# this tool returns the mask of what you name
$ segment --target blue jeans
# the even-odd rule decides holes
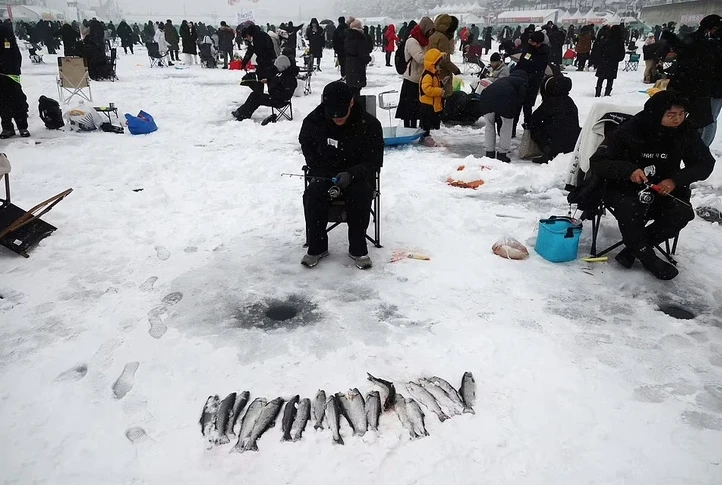
[[[717,130],[717,120],[722,109],[722,98],[712,98],[711,101],[712,114],[714,122],[701,129],[700,134],[703,141],[708,148],[714,140]]]

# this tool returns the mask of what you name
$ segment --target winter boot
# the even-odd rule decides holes
[[[497,158],[496,157],[496,152],[494,151],[486,151],[485,157],[493,159]]]
[[[507,154],[502,152],[497,152],[496,157],[496,159],[506,163],[510,163],[511,161],[511,159],[507,157]]]
[[[269,124],[270,123],[276,123],[277,121],[277,116],[276,114],[272,114],[264,119],[261,124],[261,126],[265,126]]]
[[[301,264],[309,268],[312,268],[316,266],[322,258],[326,257],[330,254],[326,251],[321,254],[317,255],[306,254],[302,259]]]
[[[670,280],[676,277],[679,274],[677,268],[657,256],[652,246],[649,246],[633,252],[634,257],[640,260],[643,266],[657,278],[661,280]]]
[[[368,269],[372,267],[372,261],[368,255],[357,257],[349,253],[349,257],[354,260],[357,268],[363,270]]]
[[[636,259],[633,252],[630,248],[625,247],[624,249],[615,256],[615,260],[621,265],[625,268],[630,269],[633,265]]]
[[[608,86],[605,89],[604,97],[611,96],[611,94],[612,88]]]
[[[601,87],[598,87],[596,88],[595,97],[600,97],[601,95]]]

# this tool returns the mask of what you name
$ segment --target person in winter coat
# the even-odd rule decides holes
[[[528,80],[528,84],[523,105],[524,121],[526,123],[531,119],[532,109],[536,101],[537,95],[549,61],[548,47],[543,44],[544,37],[541,31],[536,31],[530,34],[527,45],[523,48],[521,56],[518,62],[514,67],[514,70],[524,70],[527,74]]]
[[[371,268],[372,263],[367,250],[366,233],[370,220],[371,205],[375,189],[375,175],[383,166],[384,147],[383,132],[379,120],[366,112],[361,104],[357,103],[350,87],[340,80],[325,86],[322,97],[322,103],[305,118],[299,136],[299,140],[308,170],[310,180],[303,197],[308,246],[308,251],[300,263],[309,268],[315,267],[323,257],[328,256],[328,213],[330,204],[329,189],[334,185],[340,188],[345,203],[348,227],[349,255],[359,269]]]
[[[104,28],[101,22],[95,18],[92,18],[89,23],[90,35],[98,46],[104,46],[104,36],[105,38]]]
[[[224,64],[223,69],[228,69],[228,61],[233,59],[233,49],[235,34],[235,30],[229,26],[223,20],[217,33],[218,37],[218,50],[223,54]]]
[[[26,95],[24,94],[20,80],[22,57],[12,30],[6,22],[0,22],[0,117],[2,130],[0,134],[0,139],[5,139],[15,136],[15,125],[21,137],[29,137],[28,126],[28,112],[29,108]]]
[[[386,59],[386,66],[391,68],[391,59],[396,47],[396,43],[399,42],[399,38],[396,34],[394,24],[390,24],[387,29],[384,35],[384,48]]]
[[[643,80],[644,83],[649,84],[656,82],[657,76],[657,69],[656,67],[659,60],[657,53],[658,49],[653,33],[650,33],[644,43],[642,50],[645,63],[645,68]]]
[[[296,52],[297,48],[298,36],[298,32],[302,30],[303,24],[296,26],[292,25],[294,24],[290,20],[285,29],[288,34],[288,39],[284,48],[283,51],[286,55],[291,60],[292,64],[295,64]]]
[[[531,132],[531,138],[542,151],[542,156],[532,160],[537,163],[547,163],[561,153],[568,153],[573,151],[581,129],[579,125],[578,109],[569,94],[572,88],[572,80],[564,75],[548,76],[544,81],[542,87],[542,103],[533,113],[528,126]]]
[[[168,45],[168,49],[170,53],[171,61],[180,61],[179,56],[179,51],[180,37],[175,27],[170,19],[168,19],[164,27],[164,31],[165,39]]]
[[[420,80],[420,93],[419,97],[420,107],[421,128],[424,130],[424,135],[421,141],[422,144],[431,147],[436,145],[435,141],[430,137],[431,130],[440,128],[441,114],[443,110],[443,99],[444,89],[443,85],[450,82],[450,77],[442,79],[439,76],[440,66],[447,55],[434,48],[430,48],[426,53],[424,57],[424,71]]]
[[[454,51],[454,34],[458,26],[458,18],[445,14],[440,14],[435,21],[435,28],[434,32],[429,38],[429,44],[428,49],[437,49],[441,52],[448,55],[443,59],[439,74],[440,79],[450,77],[450,82],[444,86],[444,98],[449,97],[453,92],[453,75],[457,75],[462,74],[460,70],[451,60],[451,56]]]
[[[613,87],[613,83],[617,76],[619,63],[624,60],[625,52],[624,41],[622,37],[623,33],[619,25],[614,25],[610,30],[609,37],[596,42],[601,43],[599,47],[600,51],[600,57],[597,66],[596,76],[598,79],[596,87],[595,97],[600,97],[604,80],[608,81],[607,82],[604,96],[610,96]]]
[[[595,41],[590,52],[589,63],[588,63],[590,67],[597,68],[601,61],[601,57],[605,40],[608,39],[610,30],[609,26],[605,25],[600,29],[595,37]]]
[[[251,43],[246,52],[241,64],[241,69],[245,70],[253,55],[256,54],[256,73],[259,80],[264,79],[269,79],[273,74],[274,63],[276,58],[276,54],[272,40],[268,34],[264,32],[257,25],[253,24],[242,30],[242,35],[245,40]],[[292,65],[295,63],[287,56]]]
[[[93,80],[100,80],[107,79],[110,75],[110,71],[112,67],[109,63],[106,55],[103,43],[99,44],[91,34],[86,35],[81,44],[82,56],[85,60],[88,67],[88,75]]]
[[[484,41],[483,46],[485,50],[485,55],[488,55],[489,50],[492,48],[492,32],[493,28],[491,27],[486,27],[484,30]]]
[[[306,31],[306,37],[308,41],[311,57],[316,60],[317,68],[320,71],[321,60],[323,55],[323,51],[325,43],[324,31],[316,18],[312,18],[309,26]]]
[[[513,70],[509,76],[495,81],[481,92],[480,97],[482,112],[485,122],[485,137],[486,157],[493,158],[508,163],[512,161],[507,155],[510,151],[514,119],[518,114],[525,99],[528,86],[528,76],[525,70]],[[502,120],[499,142],[497,147],[496,126],[496,120],[498,116]]]
[[[404,22],[400,28],[398,33],[399,37],[404,38],[408,36],[408,30],[409,32],[408,23]],[[384,33],[385,35],[385,30]]]
[[[333,49],[333,39],[336,28],[335,24],[333,22],[329,22],[329,23],[325,25],[324,31],[325,39],[325,48],[329,49]]]
[[[592,48],[593,34],[593,29],[587,26],[581,28],[575,48],[577,55],[577,71],[584,71],[586,64],[589,59]]]
[[[470,29],[469,30],[469,44],[473,45],[478,43],[480,34],[480,30],[479,27],[474,24],[472,24]]]
[[[508,65],[503,61],[499,53],[492,53],[490,60],[490,64],[491,70],[488,77],[495,80],[507,77],[510,75],[510,69]]]
[[[360,94],[361,89],[367,85],[366,68],[371,59],[363,29],[361,22],[355,19],[346,30],[345,50],[346,58],[346,68],[345,70],[346,82],[356,96]]]
[[[179,33],[182,40],[182,51],[184,55],[186,64],[191,65],[195,63],[197,54],[197,47],[198,33],[196,28],[193,24],[183,20],[179,30]]]
[[[297,87],[297,81],[298,67],[292,66],[289,59],[285,56],[281,55],[274,61],[274,75],[267,79],[263,79],[260,81],[268,86],[268,94],[260,93],[256,91],[251,92],[243,105],[238,108],[233,114],[238,121],[250,119],[254,112],[261,106],[265,106],[281,108],[289,103]],[[276,122],[275,118],[269,118],[264,121],[263,126],[270,122]]]
[[[339,17],[338,21],[339,23],[338,27],[334,31],[332,43],[342,78],[346,76],[346,53],[345,46],[347,25],[345,17]]]
[[[714,141],[717,130],[717,120],[722,110],[722,28],[718,27],[710,33],[710,43],[714,59],[714,63],[711,69],[713,73],[713,78],[711,86],[711,108],[713,123],[705,127],[702,132],[702,140],[708,147]]]
[[[61,34],[64,50],[64,54],[66,57],[77,56],[78,54],[78,43],[80,39],[79,32],[74,29],[70,24],[66,22],[61,29]]]
[[[692,183],[709,178],[716,161],[687,118],[688,101],[676,91],[668,89],[657,93],[646,102],[642,111],[616,129],[602,144],[590,160],[590,173],[605,181],[604,203],[613,210],[626,248],[615,257],[624,268],[631,268],[636,258],[658,279],[669,280],[677,276],[678,271],[674,266],[659,258],[654,251],[654,246],[677,235],[695,216],[692,207],[669,196],[689,203],[691,192],[689,188]],[[655,221],[647,226],[648,220]],[[646,193],[643,199],[640,193]]]
[[[152,21],[148,21],[148,23],[144,25],[142,33],[143,43],[146,44],[154,42],[155,32],[155,28]]]
[[[423,17],[417,26],[413,27],[404,47],[404,56],[407,63],[407,67],[403,75],[403,81],[399,97],[399,102],[395,117],[404,121],[404,128],[416,128],[421,115],[419,97],[420,90],[419,85],[421,76],[424,71],[424,62],[426,50],[429,43],[429,37],[434,31],[434,22],[428,17]]]
[[[710,68],[715,65],[715,58],[711,43],[707,38],[708,34],[722,27],[722,22],[719,15],[714,14],[703,18],[697,30],[686,36],[680,41],[675,35],[673,42],[673,50],[677,53],[676,68],[668,85],[668,89],[673,89],[682,93],[689,101],[689,121],[695,123],[701,134],[705,127],[713,123],[711,108],[711,94],[714,72]]]
[[[132,55],[133,54],[134,36],[133,31],[124,19],[119,24],[117,28],[117,33],[121,40],[121,45],[123,48],[126,55],[129,48]]]
[[[566,34],[555,25],[552,25],[548,33],[550,44],[550,57],[549,55],[550,62],[552,62],[559,66],[562,66],[562,53],[565,40]]]

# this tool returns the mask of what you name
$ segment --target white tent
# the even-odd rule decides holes
[[[503,12],[497,16],[497,24],[544,24],[549,21],[558,22],[559,9],[548,9],[546,10],[524,10]]]
[[[622,18],[616,14],[612,14],[607,16],[604,22],[605,25],[617,25],[621,23],[622,22]]]
[[[36,22],[40,20],[48,20],[53,21],[60,20],[64,20],[65,16],[64,13],[50,8],[39,6],[13,5],[9,7],[12,14],[12,18],[17,21],[20,20],[32,22]]]

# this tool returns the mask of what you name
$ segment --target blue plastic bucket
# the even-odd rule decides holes
[[[577,259],[578,254],[579,242],[583,227],[582,223],[567,217],[557,217],[553,216],[549,218],[540,220],[537,239],[535,247],[535,251],[545,259],[555,263],[571,261]]]

